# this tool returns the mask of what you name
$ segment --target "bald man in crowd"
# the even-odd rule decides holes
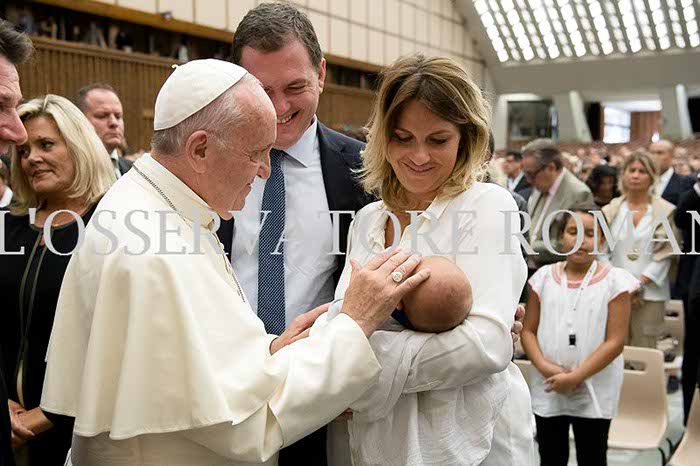
[[[672,204],[677,205],[681,195],[691,189],[695,181],[690,177],[680,175],[674,172],[673,166],[675,145],[670,141],[666,140],[660,140],[649,145],[649,151],[652,155],[659,169],[660,176],[656,189],[656,193]]]
[[[134,163],[123,157],[126,149],[125,130],[123,115],[123,107],[120,99],[115,89],[107,83],[92,83],[79,90],[76,104],[87,117],[92,124],[110,156],[115,172],[116,177],[119,178],[131,168]]]
[[[27,133],[18,115],[16,108],[22,99],[18,73],[16,67],[29,59],[33,52],[33,47],[28,37],[15,31],[12,25],[0,19],[0,104],[0,154],[7,153],[11,145],[23,144],[27,138]],[[17,416],[10,413],[8,409],[0,406],[0,466],[9,466],[15,464],[11,447],[11,439],[14,431],[19,435],[29,436],[33,435],[30,431],[22,426]],[[5,370],[2,366],[3,359],[0,346],[0,403],[7,403],[8,397],[5,382]]]

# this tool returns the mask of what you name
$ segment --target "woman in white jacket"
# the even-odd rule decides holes
[[[456,62],[442,58],[427,58],[417,55],[400,59],[385,71],[369,127],[369,142],[363,154],[364,167],[360,175],[365,190],[381,199],[358,212],[350,232],[346,266],[336,292],[337,300],[343,297],[353,267],[363,264],[390,245],[427,255],[442,255],[453,261],[464,271],[473,288],[473,306],[469,316],[458,328],[439,334],[427,334],[396,327],[397,322],[387,322],[387,331],[377,331],[369,340],[383,368],[379,383],[352,407],[352,420],[337,420],[330,425],[329,456],[332,465],[385,465],[525,465],[532,464],[533,445],[529,393],[523,377],[511,361],[512,348],[510,331],[513,315],[528,272],[514,233],[520,230],[515,200],[504,188],[478,181],[487,153],[490,109],[479,88]]]

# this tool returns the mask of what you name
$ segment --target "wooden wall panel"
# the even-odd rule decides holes
[[[30,62],[19,67],[21,86],[26,100],[48,93],[58,94],[74,100],[80,87],[96,81],[110,83],[120,95],[124,109],[126,137],[131,151],[148,150],[152,131],[153,109],[158,91],[171,71],[172,60],[146,55],[105,49],[78,43],[60,41],[42,38],[33,38],[37,53]],[[367,123],[375,95],[372,91],[331,84],[327,84],[321,97],[317,116],[324,124],[336,128],[346,126],[361,127]]]
[[[38,38],[33,38],[36,49],[35,56],[29,63],[19,67],[21,85],[25,99],[30,99],[48,93],[62,95],[74,101],[78,90],[83,86],[97,81],[107,83],[113,86],[119,94],[124,108],[125,130],[129,146],[132,151],[149,148],[152,129],[152,120],[153,108],[158,91],[170,72],[173,61],[141,54],[131,54],[118,51],[108,50],[83,44]]]

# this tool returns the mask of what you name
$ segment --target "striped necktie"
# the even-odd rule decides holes
[[[261,217],[266,219],[260,231],[258,258],[258,315],[265,325],[266,333],[278,335],[282,333],[286,327],[285,308],[284,243],[280,244],[279,250],[276,251],[277,245],[283,233],[285,225],[285,182],[281,164],[286,152],[272,149],[270,154],[271,164],[271,174],[265,185],[262,202],[262,212]],[[270,212],[264,218],[264,211]]]

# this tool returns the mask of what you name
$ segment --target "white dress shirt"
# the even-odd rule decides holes
[[[117,180],[118,179],[122,176],[118,162],[120,157],[118,149],[114,149],[110,154],[110,160],[114,169]]]
[[[580,366],[605,340],[609,303],[622,293],[636,291],[640,282],[627,271],[599,262],[595,273],[586,288],[581,292],[573,319],[573,327],[576,337],[576,345],[570,355],[569,334],[565,313],[569,312],[577,296],[582,281],[567,281],[566,293],[562,292],[562,267],[565,261],[541,267],[528,281],[540,300],[540,316],[537,337],[541,350],[547,359],[570,369]],[[530,382],[533,412],[537,415],[547,417],[567,415],[588,418],[612,419],[616,414],[623,378],[623,356],[619,355],[606,367],[586,380],[584,384],[569,395],[548,392],[544,376],[536,370],[532,371]]]
[[[647,205],[647,210],[635,228],[632,224],[632,235],[628,236],[628,221],[632,223],[632,215],[626,200],[621,205],[618,213],[612,223],[611,232],[618,241],[609,261],[616,267],[623,268],[639,279],[643,275],[651,279],[651,282],[644,286],[643,299],[650,301],[666,301],[671,299],[669,273],[673,257],[658,261],[654,260],[653,254],[645,253],[644,248],[648,240],[653,234],[654,222],[651,205]],[[640,253],[636,260],[630,260],[628,254],[636,248]]]
[[[248,462],[276,465],[277,451],[314,431],[336,417],[375,382],[381,370],[364,333],[350,317],[343,313],[319,334],[293,343],[270,356],[269,347],[274,336],[266,334],[263,323],[253,314],[214,232],[210,207],[196,193],[150,156],[144,156],[103,197],[86,229],[83,246],[72,255],[64,277],[47,354],[47,365],[41,407],[47,411],[74,417],[73,466],[107,465],[238,466]],[[171,211],[164,221],[156,212]]]
[[[528,388],[522,375],[511,361],[512,345],[510,329],[527,272],[517,239],[505,237],[506,217],[498,211],[518,211],[513,198],[505,189],[493,184],[475,183],[469,190],[449,200],[436,200],[416,220],[417,238],[414,245],[411,226],[407,227],[399,240],[402,248],[419,252],[425,256],[444,253],[462,269],[470,281],[473,292],[473,305],[470,315],[460,326],[448,332],[427,335],[407,330],[401,332],[380,330],[371,335],[370,342],[382,367],[379,384],[351,407],[358,409],[357,418],[349,422],[335,421],[329,427],[329,464],[333,466],[362,465],[482,464],[503,466],[532,464],[533,449]],[[337,300],[344,295],[350,276],[350,258],[364,264],[385,247],[385,226],[388,216],[382,202],[374,202],[358,212],[350,232],[346,264],[335,294]],[[518,216],[511,215],[511,231],[518,231]],[[459,213],[474,210],[475,218]],[[458,245],[460,253],[451,250],[453,244]],[[513,254],[502,254],[509,246]],[[323,315],[315,325],[323,325]],[[429,238],[420,234],[431,232]]]
[[[662,196],[672,177],[674,173],[672,166],[664,172],[659,178],[656,195],[660,197]]]
[[[333,275],[337,267],[336,257],[330,254],[333,248],[333,229],[329,214],[320,214],[329,210],[322,172],[316,118],[297,143],[285,151],[288,155],[281,161],[285,180],[285,199],[286,203],[285,234],[286,242],[284,247],[286,320],[287,326],[297,316],[321,304],[332,301],[334,288]],[[258,246],[260,227],[260,214],[266,179],[256,178],[242,210],[234,213],[234,230],[231,253],[233,267],[250,301],[252,309],[257,311],[258,295]]]
[[[508,177],[507,183],[509,191],[513,192],[521,180],[524,176],[524,172],[521,170],[519,174],[514,178],[512,178]]]
[[[0,207],[5,207],[9,205],[12,199],[13,195],[13,192],[7,185],[3,194],[1,198],[0,199]]]

